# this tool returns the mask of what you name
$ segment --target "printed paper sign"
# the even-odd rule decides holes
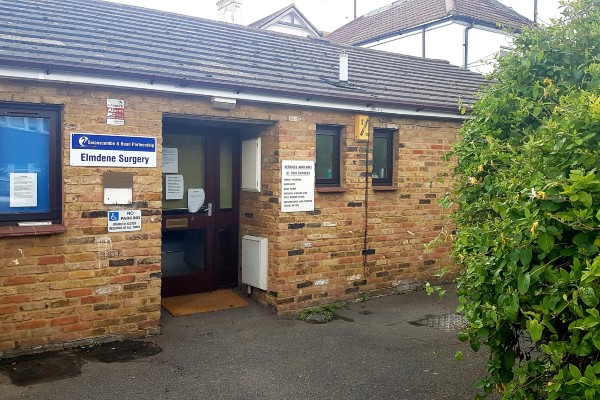
[[[178,200],[183,199],[184,193],[184,179],[182,175],[166,175],[165,178],[166,189],[165,198],[167,200]]]
[[[9,173],[9,180],[10,190],[9,197],[10,195],[9,206],[12,207],[37,207],[37,173]]]
[[[124,100],[116,99],[107,99],[107,125],[124,125]]]
[[[149,168],[156,167],[156,138],[152,137],[132,136],[108,135],[88,133],[72,133],[70,147],[70,166],[77,166],[110,167],[126,167]]]
[[[315,174],[314,161],[287,161],[285,159],[282,163],[282,189],[281,212],[314,211],[314,190]]]
[[[200,189],[194,189],[190,188],[188,191],[188,210],[190,213],[194,213],[198,212],[204,203],[205,199],[205,193],[204,189],[198,188]]]
[[[167,148],[163,147],[162,156],[162,173],[177,174],[178,172],[178,148]]]
[[[108,211],[108,232],[114,232],[139,231],[142,229],[142,219],[141,210],[123,210],[119,211]]]

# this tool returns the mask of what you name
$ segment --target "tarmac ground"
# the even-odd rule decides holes
[[[163,311],[163,334],[140,341],[128,341],[0,361],[0,399],[35,399],[77,400],[84,399],[283,399],[407,399],[472,399],[477,392],[472,384],[485,373],[487,356],[484,352],[475,353],[455,338],[463,320],[455,316],[456,294],[449,289],[443,299],[418,291],[347,304],[336,310],[333,320],[322,324],[314,324],[287,317],[279,317],[253,301],[249,307],[175,318]],[[455,353],[460,350],[464,356],[461,362],[455,361]]]

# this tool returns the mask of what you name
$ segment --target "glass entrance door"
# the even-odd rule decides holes
[[[162,240],[162,291],[163,297],[203,292],[237,285],[238,259],[237,228],[238,202],[236,189],[239,185],[239,137],[235,131],[185,124],[165,124],[163,135],[163,190],[162,203],[163,207]]]

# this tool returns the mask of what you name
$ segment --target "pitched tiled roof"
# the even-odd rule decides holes
[[[354,20],[331,33],[327,38],[336,43],[348,45],[358,45],[396,35],[434,21],[450,18],[454,18],[471,21],[493,27],[499,26],[504,28],[519,29],[532,24],[530,20],[496,0],[400,0]]]
[[[301,38],[192,17],[95,0],[0,0],[0,68],[8,66],[42,68],[50,73],[57,71],[152,81],[191,87],[228,89],[241,92],[350,103],[414,108],[418,109],[456,112],[459,98],[468,104],[484,80],[480,75],[451,65],[447,62],[423,59],[364,49],[338,46],[321,39]],[[346,49],[350,58],[349,84],[341,85],[338,79],[339,53]]]

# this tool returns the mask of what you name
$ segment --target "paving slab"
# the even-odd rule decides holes
[[[337,310],[332,321],[324,324],[313,324],[288,317],[278,317],[255,302],[245,308],[174,318],[165,312],[162,317],[163,333],[145,340],[163,351],[150,351],[142,357],[100,357],[105,352],[75,351],[68,353],[70,357],[81,357],[80,373],[29,382],[13,383],[7,374],[0,374],[0,396],[3,400],[24,399],[98,399],[307,399],[466,399],[474,396],[473,382],[485,372],[487,357],[483,352],[475,353],[457,340],[454,313],[457,304],[454,292],[450,289],[441,301],[436,295],[428,296],[422,291],[371,299],[367,301],[344,305]],[[434,327],[416,323],[432,317],[442,322]],[[460,349],[465,355],[461,363],[455,360],[454,355]],[[127,351],[127,346],[122,349],[114,346],[113,352]]]

